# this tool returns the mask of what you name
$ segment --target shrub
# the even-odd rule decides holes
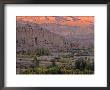
[[[50,74],[60,74],[61,72],[58,66],[55,66],[50,68],[49,67],[48,72]]]
[[[86,66],[86,62],[82,59],[84,58],[79,58],[79,59],[75,61],[75,68],[77,69],[84,70]]]
[[[90,63],[88,63],[86,67],[86,69],[94,71],[94,62]]]
[[[36,55],[41,56],[45,55],[49,55],[50,53],[48,49],[40,48],[36,50]]]

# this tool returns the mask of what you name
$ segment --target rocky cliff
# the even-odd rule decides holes
[[[58,51],[66,51],[71,48],[75,48],[90,47],[94,47],[94,30],[93,17],[91,18],[92,17],[87,18],[89,17],[55,17],[56,16],[52,17],[51,16],[47,17],[41,17],[29,16],[24,17],[20,16],[19,18],[19,15],[16,19],[16,40],[17,52],[20,51],[24,50],[25,51],[29,50],[33,51],[37,49],[38,48],[46,48],[53,52]]]
[[[64,51],[66,50],[68,45],[64,44],[67,42],[65,38],[66,37],[60,36],[57,34],[53,33],[48,30],[44,29],[45,28],[39,27],[41,26],[35,23],[34,23],[30,22],[32,23],[25,21],[17,21],[16,24],[16,40],[17,52],[20,51],[25,50],[23,51],[31,50],[33,51],[37,49],[38,48],[46,48],[52,51],[59,51],[64,50]]]

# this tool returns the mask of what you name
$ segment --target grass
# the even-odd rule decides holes
[[[60,53],[60,58],[54,58],[58,60],[56,61],[54,66],[50,65],[48,68],[48,65],[46,66],[45,64],[47,64],[49,64],[44,62],[51,62],[51,60],[49,61],[44,60],[44,61],[39,63],[45,63],[44,64],[45,65],[40,66],[41,65],[39,64],[39,66],[34,67],[35,68],[27,67],[27,68],[23,70],[24,69],[21,69],[21,73],[19,74],[93,74],[94,72],[94,71],[87,69],[87,68],[82,71],[83,70],[75,69],[73,64],[76,62],[74,58],[70,53],[70,55],[68,54],[64,54],[66,55],[62,54],[62,56]],[[42,61],[43,56],[44,56],[46,55],[39,56],[38,56],[34,54],[17,54],[17,56],[15,57],[20,58],[25,58],[26,59],[27,58],[35,60],[34,59],[35,55],[36,56],[38,60],[40,57],[41,61]],[[48,55],[46,56],[50,56],[50,57],[52,56]]]

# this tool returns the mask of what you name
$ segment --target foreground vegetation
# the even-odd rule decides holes
[[[31,68],[31,67],[23,71],[22,69],[21,74],[93,74],[94,73],[92,63],[89,67],[89,65],[84,68],[84,66],[81,66],[80,70],[79,67],[77,68],[66,66],[61,67],[63,66],[52,66],[46,67],[40,66],[42,67],[38,66],[40,67]]]
[[[44,59],[45,61],[43,62],[47,64],[45,65],[41,65],[41,62],[39,62],[43,60],[43,56],[49,56],[53,57],[49,51],[47,50],[49,49],[37,49],[37,51],[33,53],[31,52],[32,53],[27,52],[29,53],[25,52],[21,54],[22,53],[18,53],[17,56],[17,57],[28,58],[33,58],[33,63],[36,65],[31,65],[27,67],[28,66],[23,65],[19,67],[16,68],[21,70],[19,70],[20,75],[21,74],[93,74],[94,72],[94,60],[87,59],[87,56],[86,58],[82,57],[79,56],[79,57],[75,59],[74,57],[75,51],[74,54],[72,50],[72,52],[68,54],[68,53],[60,55],[55,56],[54,58],[49,60],[45,60],[45,57]],[[48,65],[48,62],[52,63]],[[49,59],[48,57],[47,59]]]

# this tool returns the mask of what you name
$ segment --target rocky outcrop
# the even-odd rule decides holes
[[[61,36],[60,36],[57,34],[51,32],[41,27],[37,24],[30,22],[32,23],[28,22],[22,21],[17,21],[16,24],[16,40],[17,52],[20,51],[24,50],[25,51],[29,50],[33,51],[37,49],[38,48],[46,48],[52,51],[59,51],[64,50],[64,51],[66,50],[68,45],[65,44],[66,42],[65,38]]]

